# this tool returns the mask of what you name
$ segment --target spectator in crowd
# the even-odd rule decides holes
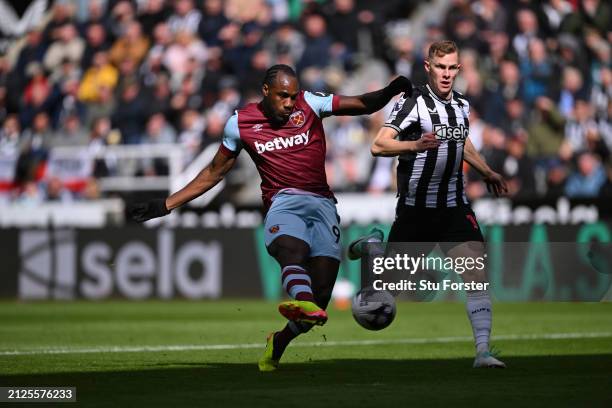
[[[354,188],[359,184],[363,186],[366,183],[370,168],[369,163],[373,161],[367,144],[369,140],[367,130],[359,120],[349,116],[340,116],[336,118],[336,126],[333,132],[329,133],[327,147],[328,162],[327,171],[328,181],[331,187],[337,190],[346,190]]]
[[[73,199],[72,193],[66,188],[61,180],[57,177],[49,177],[44,183],[45,188],[43,192],[45,201],[63,203],[61,204],[71,203]]]
[[[78,94],[80,100],[86,103],[99,102],[101,98],[100,93],[101,88],[106,88],[112,91],[118,83],[118,71],[109,61],[107,52],[103,51],[99,51],[94,55],[91,67],[87,69],[81,81]]]
[[[305,40],[303,34],[296,30],[292,24],[288,23],[285,23],[280,25],[273,36],[270,36],[265,42],[265,46],[274,60],[294,67],[300,59],[305,49]]]
[[[115,111],[112,116],[112,124],[120,131],[122,143],[129,144],[139,144],[142,137],[147,113],[144,101],[140,93],[140,85],[136,82],[127,83],[122,91]]]
[[[20,111],[20,118],[22,127],[29,128],[32,124],[35,115],[40,112],[46,112],[50,110],[52,106],[52,86],[41,65],[37,62],[32,62],[26,70],[26,74],[29,79],[25,87],[22,92]]]
[[[80,35],[88,38],[89,28],[93,25],[100,25],[104,33],[105,40],[109,40],[112,35],[111,30],[111,19],[109,13],[107,13],[111,4],[105,0],[87,0],[87,15],[85,21],[81,21],[78,27]]]
[[[19,159],[17,165],[16,182],[22,182],[39,179],[40,172],[47,158],[51,144],[53,135],[51,129],[49,116],[44,112],[40,112],[35,115],[32,126],[23,133]]]
[[[572,13],[568,14],[562,22],[560,30],[577,35],[583,34],[583,30],[587,29],[590,27],[595,29],[604,35],[610,30],[610,24],[612,17],[612,9],[609,2],[598,0],[584,0],[578,3],[578,8],[573,10]]]
[[[168,24],[171,31],[175,33],[184,32],[194,35],[197,31],[201,21],[202,15],[200,11],[196,9],[193,0],[176,0],[174,3],[174,12],[168,20]]]
[[[19,154],[22,142],[21,135],[21,127],[18,118],[14,113],[6,117],[0,129],[0,156],[4,157],[17,158]]]
[[[171,8],[167,1],[161,0],[145,0],[141,10],[138,16],[138,20],[140,23],[143,31],[147,36],[151,36],[154,32],[154,28],[160,24],[164,24],[168,19],[171,14],[172,9]]]
[[[318,14],[313,14],[305,17],[304,22],[304,30],[306,37],[306,45],[304,51],[298,64],[298,70],[304,70],[311,67],[320,69],[325,67],[328,63],[331,55],[332,38],[327,34],[327,24],[322,16]]]
[[[496,126],[501,126],[505,118],[506,106],[506,101],[520,98],[522,100],[520,93],[520,82],[521,78],[519,68],[513,61],[507,60],[502,60],[499,66],[499,75],[497,79],[490,84],[483,98],[486,102],[483,113],[484,120]]]
[[[567,117],[572,114],[577,98],[584,98],[583,77],[579,70],[573,67],[568,66],[563,69],[562,76],[562,81],[558,107],[559,111],[563,116]]]
[[[133,3],[127,0],[121,0],[114,3],[115,6],[109,5],[112,9],[109,17],[108,30],[113,40],[116,40],[127,32],[128,26],[134,22],[136,17],[136,12]]]
[[[45,54],[47,47],[43,40],[44,40],[42,31],[38,29],[33,29],[27,33],[26,41],[20,52],[14,68],[17,73],[21,73],[25,72],[28,65],[33,62],[37,62],[42,60]]]
[[[198,28],[198,32],[200,36],[208,46],[215,47],[222,45],[219,36],[220,30],[230,22],[223,12],[223,0],[203,0],[203,14]]]
[[[551,83],[554,78],[555,71],[552,60],[550,59],[544,43],[540,38],[533,38],[528,44],[528,56],[520,59],[520,71],[522,79],[522,96],[528,106],[532,107],[536,99],[540,96],[551,96]]]
[[[15,201],[20,204],[24,206],[31,207],[35,207],[40,205],[44,202],[45,198],[45,193],[43,189],[43,186],[32,180],[27,180],[19,192],[17,197]]]
[[[536,39],[541,38],[539,31],[539,23],[536,15],[530,8],[521,8],[516,13],[516,19],[518,30],[517,34],[512,39],[512,46],[514,51],[521,60],[525,60],[529,58],[529,47],[531,42]]]
[[[546,173],[546,191],[545,196],[548,198],[555,199],[565,194],[565,186],[569,173],[569,169],[565,162],[557,159],[552,161],[549,166],[548,170]]]
[[[570,155],[586,150],[588,147],[588,133],[597,132],[597,124],[594,118],[594,111],[592,106],[584,99],[580,99],[575,101],[570,118],[566,123],[565,128],[565,135],[564,142],[569,150]]]
[[[163,62],[165,66],[172,75],[172,83],[177,85],[181,83],[191,67],[192,72],[200,67],[205,63],[207,56],[207,49],[203,42],[188,31],[179,31],[176,34],[174,43],[165,50],[163,57]]]
[[[408,37],[398,37],[393,39],[393,43],[392,44],[394,52],[393,59],[394,60],[393,69],[398,75],[402,75],[408,78],[413,77],[413,73],[417,57],[414,49],[415,45],[412,39]]]
[[[482,33],[486,40],[487,40],[495,33],[503,32],[506,28],[508,19],[507,12],[501,5],[499,0],[479,0],[472,3],[472,9],[478,18],[478,24]]]
[[[360,20],[356,9],[354,0],[334,0],[331,8],[332,12],[328,13],[329,30],[330,34],[334,41],[332,46],[334,54],[341,56],[347,62],[351,62],[353,55],[359,51],[359,35],[363,35],[367,30]],[[353,68],[349,64],[346,68]]]
[[[564,130],[565,120],[556,109],[553,101],[549,98],[542,96],[535,100],[535,109],[531,120],[527,128],[528,134],[527,150],[529,155],[545,166],[548,161],[557,157],[564,138],[563,128]]]
[[[209,110],[205,118],[205,130],[203,135],[203,139],[202,148],[204,148],[210,144],[215,143],[220,143],[222,140],[225,124],[228,118],[227,114],[221,111]]]
[[[179,142],[185,149],[186,153],[186,163],[188,163],[200,152],[203,142],[203,133],[206,125],[203,117],[195,110],[186,110],[181,117],[181,131],[179,135]]]
[[[51,139],[50,147],[69,146],[87,146],[89,138],[85,129],[81,126],[81,122],[78,115],[74,114],[65,118],[61,127],[55,133]]]
[[[565,189],[567,196],[571,198],[594,198],[598,196],[600,190],[605,183],[607,178],[605,170],[600,161],[596,156],[588,152],[584,152],[579,155],[577,159],[577,169],[569,175]]]
[[[149,40],[143,35],[140,23],[136,21],[132,21],[126,24],[125,33],[113,44],[110,50],[110,61],[116,66],[120,66],[125,60],[131,60],[138,64],[140,63],[147,53],[149,46]]]
[[[79,198],[86,201],[91,201],[98,200],[102,197],[99,184],[97,180],[93,176],[87,179],[84,189],[80,193]]]
[[[85,48],[85,41],[79,37],[75,26],[71,23],[67,23],[59,28],[58,39],[50,45],[44,57],[44,67],[51,72],[60,68],[60,66],[65,59],[79,64]]]
[[[588,66],[588,61],[581,43],[577,38],[569,34],[560,34],[557,41],[557,50],[552,47],[552,51],[556,51],[558,55],[557,62],[561,70],[570,67],[577,69],[582,77],[588,74],[589,64]]]
[[[176,134],[173,128],[168,124],[164,115],[160,113],[153,114],[147,122],[145,134],[142,141],[143,144],[156,145],[171,145],[176,143]],[[142,160],[142,171],[144,175],[149,176],[168,175],[168,165],[165,160],[158,158],[156,159],[146,158]]]
[[[95,23],[88,26],[86,33],[86,46],[81,61],[81,68],[85,71],[94,63],[95,55],[100,52],[106,52],[111,47],[107,39],[106,31],[103,25],[99,23]]]
[[[506,144],[506,156],[503,162],[502,171],[502,175],[506,178],[508,185],[508,193],[510,197],[518,198],[532,197],[536,192],[535,171],[535,167],[533,162],[526,152],[526,133],[516,133],[507,139]]]
[[[148,119],[144,136],[142,142],[144,144],[172,144],[176,142],[176,133],[172,127],[167,123],[166,119],[162,113],[155,113]]]
[[[107,86],[102,86],[98,88],[98,98],[96,102],[91,102],[87,104],[87,111],[85,123],[85,127],[90,127],[95,120],[102,118],[109,118],[117,108],[117,101],[114,95],[113,89]]]

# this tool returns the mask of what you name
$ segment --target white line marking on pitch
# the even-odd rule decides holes
[[[140,346],[117,346],[82,348],[56,348],[21,350],[8,350],[0,351],[0,356],[11,356],[59,354],[106,353],[153,352],[198,351],[252,349],[264,349],[265,343],[247,343],[246,344],[172,345]],[[359,346],[438,343],[471,342],[473,337],[463,336],[461,337],[445,337],[367,340],[312,342],[301,342],[293,344],[292,347],[312,347]],[[538,334],[514,334],[494,336],[492,340],[502,341],[525,340],[544,340],[567,339],[602,338],[612,337],[612,332],[586,332],[584,333],[560,333]]]

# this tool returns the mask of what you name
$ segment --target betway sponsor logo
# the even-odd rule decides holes
[[[443,124],[439,124],[433,126],[433,132],[438,140],[447,140],[462,141],[466,139],[469,135],[469,127],[467,127],[462,124],[458,126],[450,126]]]
[[[254,143],[257,153],[261,154],[267,151],[271,151],[288,148],[302,144],[307,145],[309,138],[309,129],[306,132],[296,135],[289,137],[277,137],[268,142],[262,143],[255,141]]]

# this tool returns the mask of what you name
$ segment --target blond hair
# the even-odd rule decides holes
[[[438,41],[431,44],[428,51],[428,60],[430,60],[436,56],[441,57],[445,55],[459,52],[456,44],[454,41],[446,40]]]

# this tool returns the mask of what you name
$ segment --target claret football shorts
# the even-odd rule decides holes
[[[304,241],[310,246],[310,257],[325,256],[341,260],[341,252],[339,219],[334,200],[326,197],[310,195],[282,193],[276,195],[264,221],[266,246],[270,245],[277,237],[284,235],[292,236]]]

